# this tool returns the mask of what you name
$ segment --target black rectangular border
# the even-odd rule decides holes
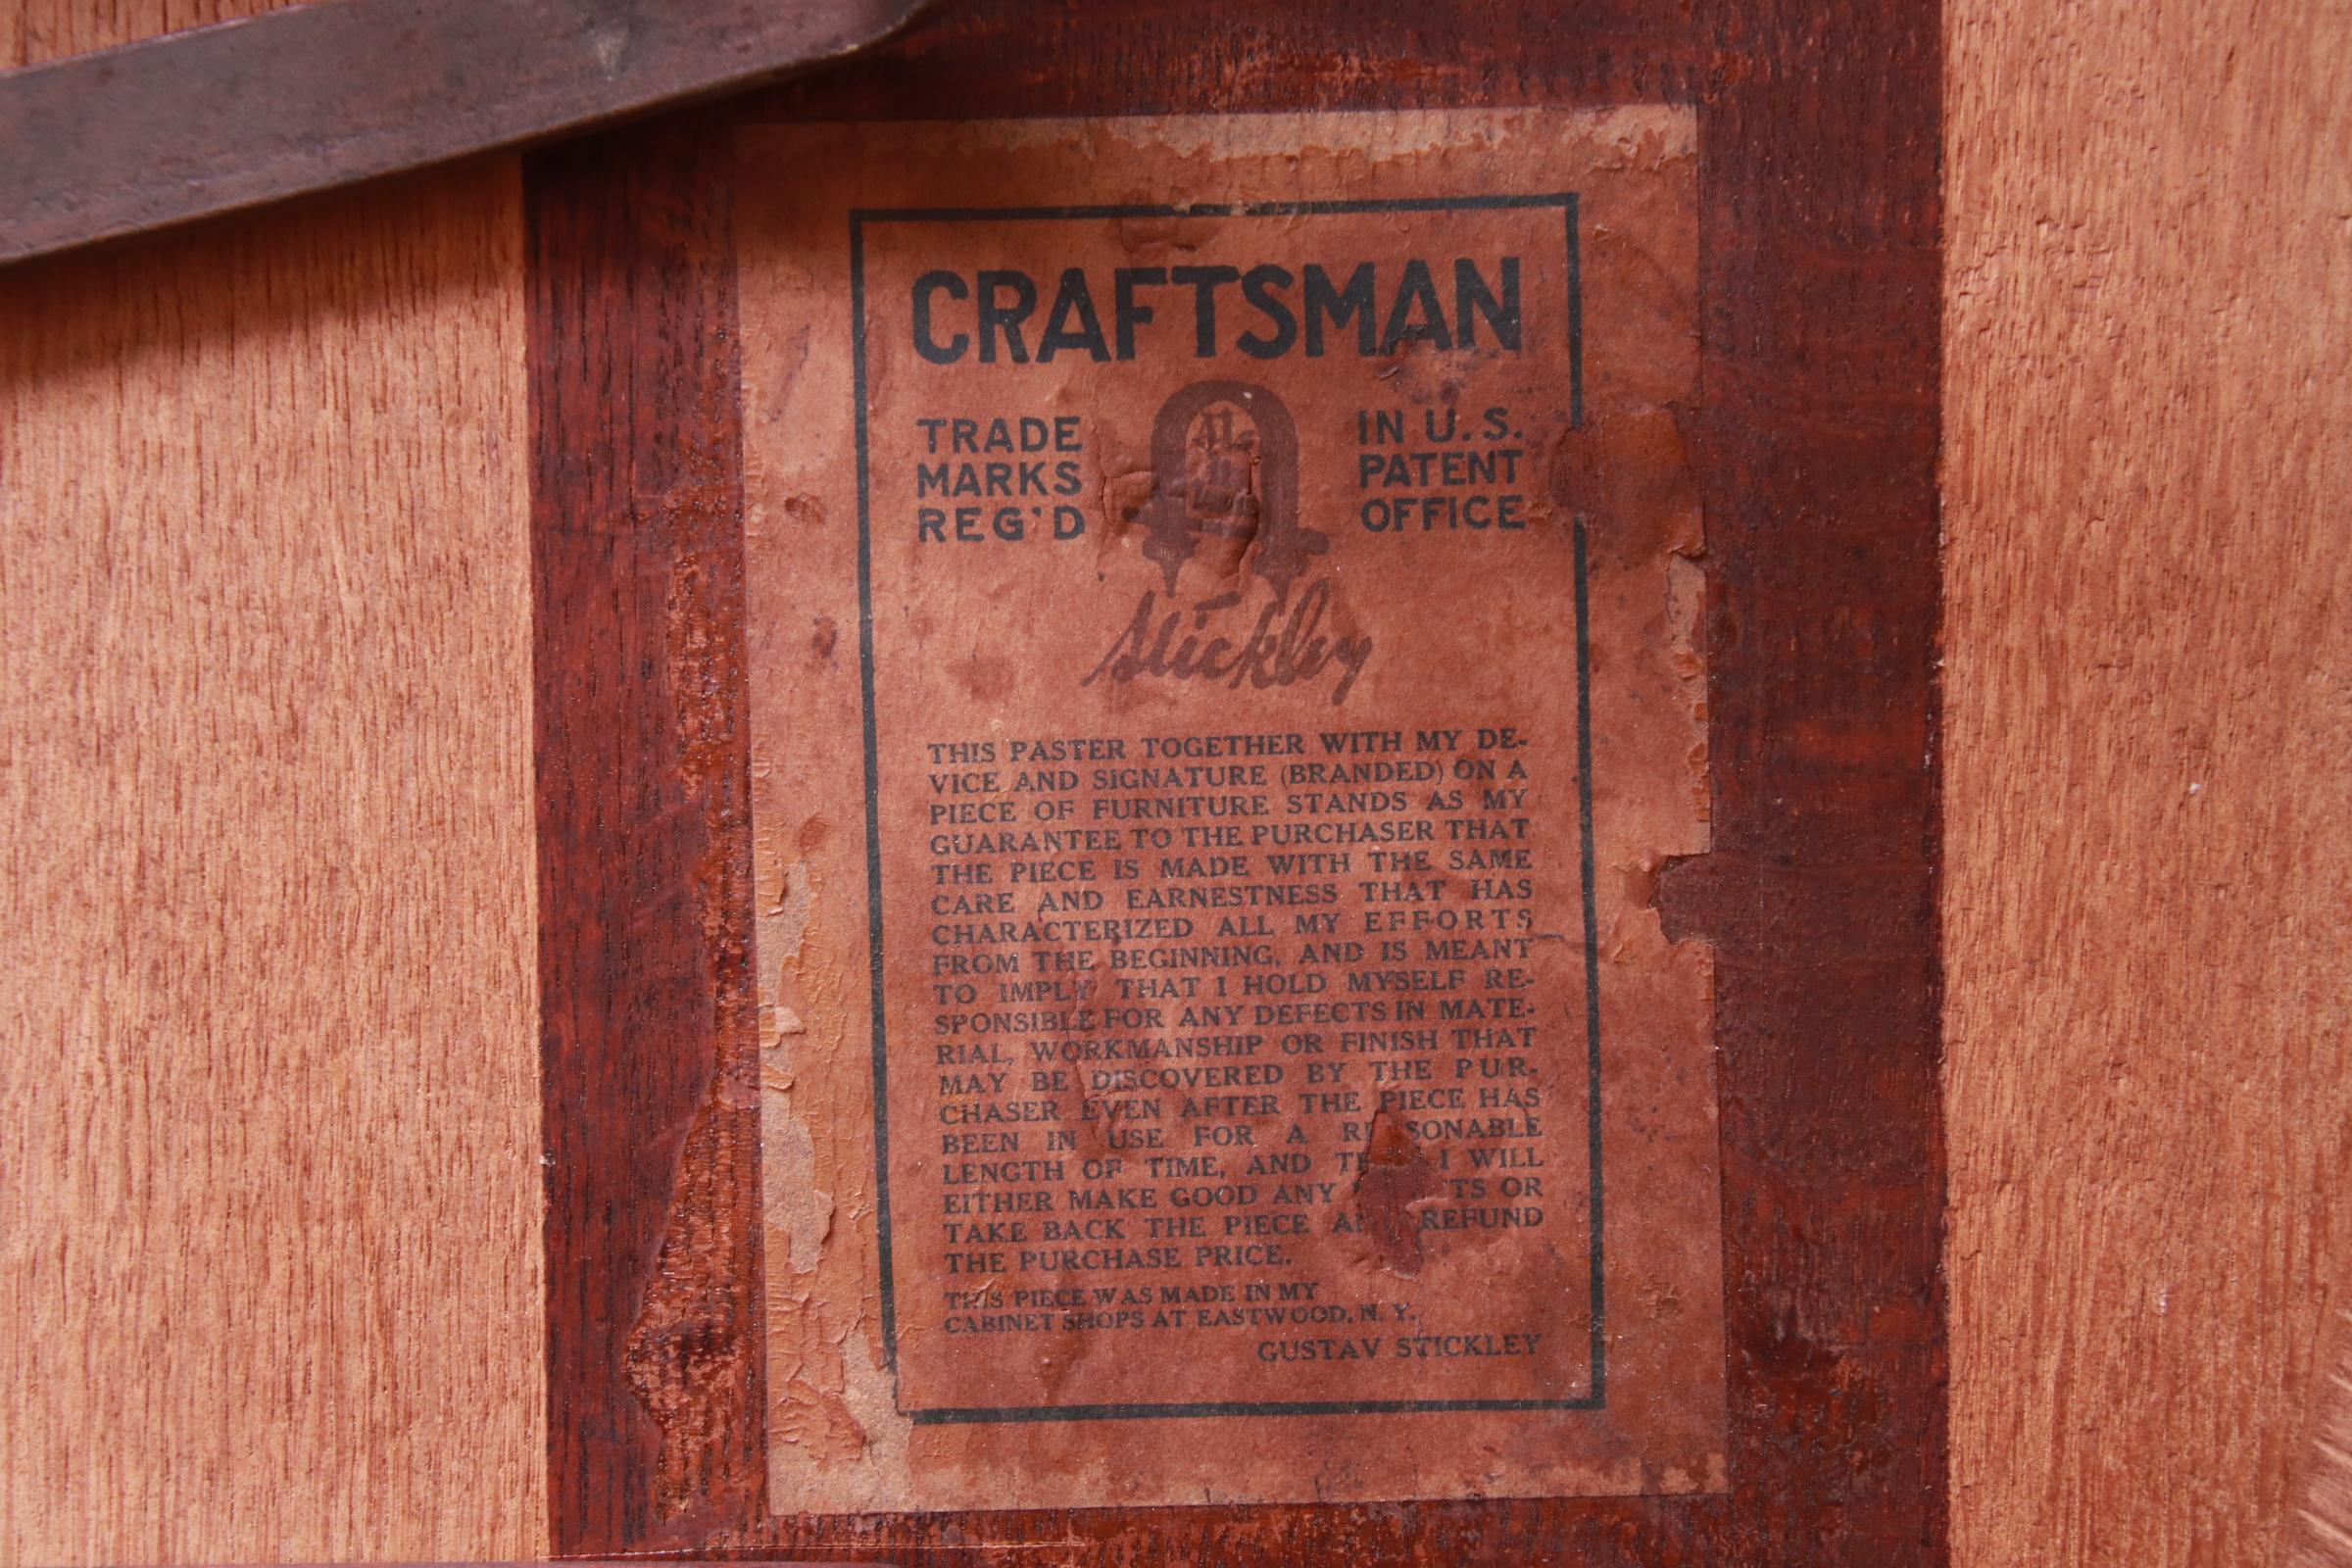
[[[893,1374],[894,1406],[916,1425],[1296,1415],[1312,1416],[1599,1409],[1606,1407],[1606,1329],[1603,1164],[1587,535],[1583,516],[1573,519],[1581,873],[1588,1041],[1589,1249],[1591,1302],[1590,1393],[1578,1398],[1337,1401],[1235,1401],[1051,1406],[907,1408],[899,1401],[893,1242],[890,1201],[887,1042],[871,559],[864,233],[866,223],[1075,220],[1134,218],[1270,218],[1374,213],[1562,209],[1568,300],[1570,429],[1583,427],[1583,322],[1578,195],[1562,192],[1384,199],[1181,204],[1115,204],[1003,208],[858,208],[850,210],[850,263],[858,533],[859,652],[866,836],[870,1008],[879,1284],[884,1357]]]

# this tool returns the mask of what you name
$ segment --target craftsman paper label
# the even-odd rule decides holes
[[[1697,404],[1694,122],[1679,108],[760,128],[746,137],[739,208],[772,1502],[787,1511],[1658,1493],[1720,1488],[1725,1425],[1710,964],[1703,948],[1667,942],[1648,897],[1660,861],[1707,847],[1699,531],[1681,430]]]

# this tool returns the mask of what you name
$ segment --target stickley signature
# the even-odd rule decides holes
[[[1247,639],[1238,644],[1225,635],[1206,635],[1213,616],[1242,603],[1243,593],[1234,590],[1198,603],[1188,612],[1180,608],[1161,611],[1155,590],[1144,591],[1133,616],[1081,684],[1090,686],[1102,677],[1117,686],[1147,675],[1177,680],[1223,681],[1228,689],[1285,687],[1315,679],[1336,664],[1340,674],[1330,697],[1334,707],[1344,703],[1374,650],[1370,635],[1322,636],[1319,627],[1332,594],[1327,580],[1310,583],[1287,608],[1279,597],[1265,604]]]

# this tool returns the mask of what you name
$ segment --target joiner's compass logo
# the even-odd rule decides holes
[[[1293,597],[1292,588],[1313,559],[1330,551],[1330,537],[1301,525],[1296,423],[1280,400],[1264,388],[1245,381],[1209,380],[1190,384],[1163,403],[1152,427],[1152,495],[1135,514],[1147,532],[1142,551],[1161,567],[1168,604],[1147,589],[1128,622],[1080,685],[1105,679],[1114,687],[1145,677],[1265,690],[1332,676],[1331,703],[1343,704],[1373,654],[1373,639],[1342,612],[1339,628],[1326,632],[1323,620],[1334,610],[1332,582],[1317,578]],[[1225,586],[1187,608],[1176,600],[1179,571],[1196,559]],[[1271,591],[1265,602],[1245,610],[1247,571],[1263,580]],[[1221,620],[1236,609],[1254,619],[1246,632]]]
[[[1174,592],[1181,566],[1204,551],[1226,572],[1246,567],[1267,582],[1279,603],[1313,557],[1329,551],[1330,539],[1298,521],[1299,491],[1297,430],[1289,411],[1275,394],[1253,383],[1221,379],[1193,382],[1166,399],[1154,419],[1152,460],[1154,489],[1140,514],[1149,535],[1143,552],[1160,564],[1168,590]]]

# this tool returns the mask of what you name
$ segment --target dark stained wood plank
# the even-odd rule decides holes
[[[530,165],[531,396],[544,1111],[547,1152],[552,1543],[560,1553],[607,1543],[674,1542],[747,1516],[760,1494],[760,1396],[756,1087],[748,956],[749,869],[741,668],[741,529],[723,132],[693,119],[543,154]]]
[[[766,78],[848,53],[903,24],[922,0],[802,0],[790,5],[743,6],[727,0],[676,0],[647,9],[596,0],[544,0],[484,6],[466,0],[326,0],[0,74],[0,262],[33,256],[504,147],[670,101]]]

